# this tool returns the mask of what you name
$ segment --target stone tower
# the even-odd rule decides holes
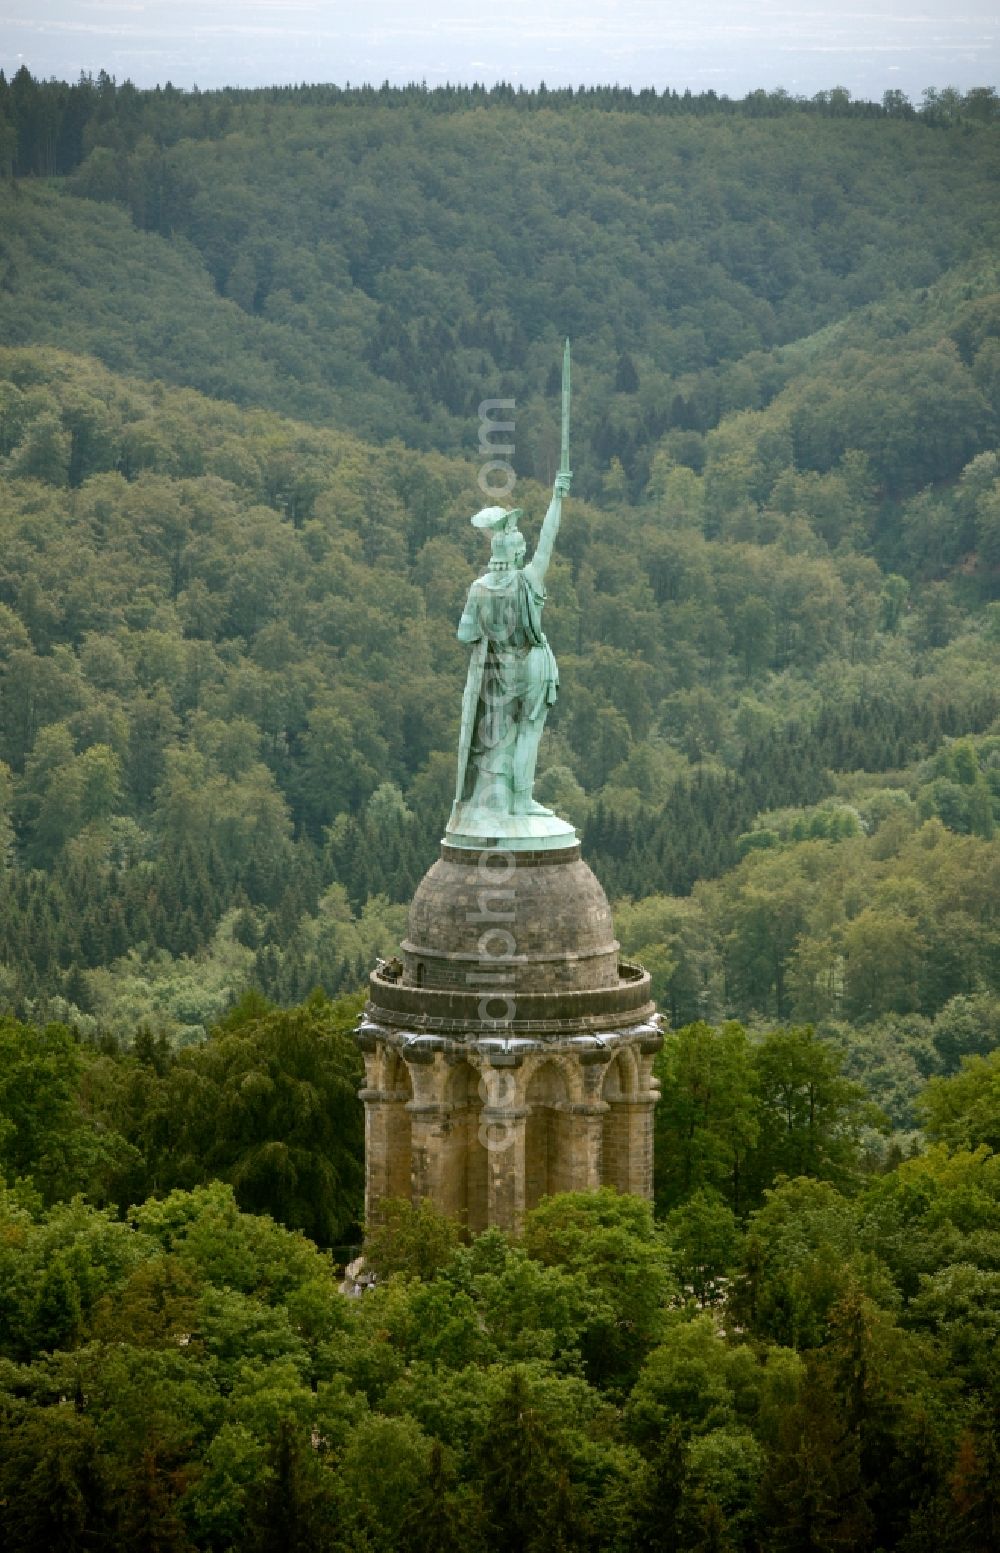
[[[608,902],[569,825],[554,818],[521,828],[550,835],[446,840],[412,900],[401,958],[380,964],[370,977],[370,998],[357,1033],[366,1066],[366,1217],[374,1223],[385,1197],[427,1198],[475,1232],[491,1226],[518,1231],[525,1212],[550,1192],[610,1187],[648,1197],[652,1189],[652,1109],[658,1093],[651,1062],[662,1041],[647,972],[619,959]]]

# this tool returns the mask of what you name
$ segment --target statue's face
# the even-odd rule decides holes
[[[525,563],[527,547],[525,542],[522,538],[516,548],[514,554],[514,565],[519,569],[523,568]]]

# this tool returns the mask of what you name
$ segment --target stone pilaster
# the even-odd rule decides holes
[[[481,1111],[481,1129],[487,1151],[487,1225],[517,1234],[522,1228],[525,1209],[525,1154],[527,1107],[521,1106],[486,1105]]]
[[[374,1222],[378,1215],[379,1204],[387,1197],[412,1197],[410,1124],[405,1093],[374,1088],[363,1088],[359,1095],[365,1105],[365,1137],[366,1157],[365,1222]]]
[[[651,1200],[653,1195],[653,1132],[654,1122],[653,1109],[658,1096],[650,1095],[626,1103],[628,1138],[628,1192]]]
[[[422,1102],[414,1100],[407,1105],[411,1123],[412,1198],[415,1204],[426,1197],[439,1206],[445,1206],[446,1181],[450,1173],[446,1168],[449,1163],[452,1105],[438,1101]]]
[[[561,1190],[578,1191],[596,1191],[602,1184],[602,1138],[604,1118],[608,1108],[605,1101],[564,1103],[559,1108],[563,1114],[568,1146],[565,1173],[569,1178]]]

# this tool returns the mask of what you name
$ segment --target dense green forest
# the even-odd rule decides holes
[[[468,454],[479,400],[496,395],[518,399],[517,469],[549,480],[558,437],[547,392],[563,334],[575,340],[576,492],[594,496],[616,457],[634,498],[641,494],[656,447],[667,433],[707,433],[726,413],[765,406],[801,364],[777,351],[882,299],[935,283],[946,270],[997,251],[995,97],[940,95],[919,115],[846,103],[675,97],[593,104],[588,95],[421,93],[140,93],[105,80],[67,88],[33,82],[25,70],[0,89],[9,165],[27,174],[61,174],[56,199],[47,179],[19,178],[4,202],[0,326],[8,343],[50,343],[96,355],[113,368],[193,386],[213,395],[354,428],[366,437]],[[828,430],[796,450],[799,462],[825,470],[845,447],[882,447],[881,427],[847,404],[820,414]],[[954,421],[971,416],[973,438],[982,412],[944,362],[923,360],[912,393],[955,397]],[[954,475],[947,430],[937,457],[921,444],[918,468],[888,471],[894,488]],[[890,368],[867,328],[845,387]],[[903,385],[878,381],[870,386],[896,398]],[[981,344],[972,327],[965,368]]]
[[[386,89],[195,93],[32,81],[0,79],[0,1067],[0,1510],[11,1547],[741,1550],[975,1553],[1000,1544],[995,1346],[1000,1295],[1000,303],[996,94],[929,92],[923,104],[649,93]],[[622,948],[649,968],[670,1028],[660,1062],[655,1215],[629,1198],[549,1199],[515,1246],[490,1233],[467,1246],[426,1208],[397,1211],[368,1247],[382,1282],[359,1302],[338,1294],[333,1261],[360,1240],[363,1128],[351,1027],[373,957],[395,951],[412,888],[434,857],[449,807],[465,655],[454,629],[480,553],[479,403],[514,398],[517,496],[535,533],[558,451],[559,343],[574,340],[574,471],[544,617],[562,679],[543,742],[538,794],[573,821],[611,898]]]
[[[0,1197],[0,1497],[9,1548],[233,1549],[477,1553],[499,1550],[841,1550],[979,1553],[995,1547],[999,1520],[996,1337],[1000,1308],[1000,1074],[996,1052],[926,1086],[917,1102],[927,1141],[918,1154],[874,1171],[864,1151],[872,1105],[811,1028],[780,1027],[753,1041],[742,1025],[693,1025],[667,1036],[657,1121],[657,1208],[613,1192],[545,1198],[516,1244],[492,1230],[463,1245],[455,1223],[399,1201],[367,1243],[380,1282],[360,1299],[345,1299],[323,1244],[349,1229],[359,1183],[358,1056],[349,1033],[358,1004],[317,998],[290,1012],[246,1000],[203,1042],[177,1053],[147,1032],[129,1052],[84,1042],[63,1027],[0,1026],[0,1160],[15,1185]]]

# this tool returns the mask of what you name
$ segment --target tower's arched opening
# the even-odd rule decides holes
[[[528,1110],[525,1129],[525,1208],[531,1210],[545,1195],[573,1189],[572,1138],[567,1107],[569,1098],[565,1076],[557,1063],[549,1061],[540,1066],[529,1081],[526,1094]]]

